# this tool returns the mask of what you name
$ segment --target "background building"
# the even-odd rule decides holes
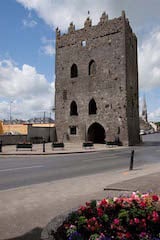
[[[147,109],[147,107],[145,95],[144,95],[143,99],[142,110],[142,115],[141,116],[143,121],[148,122]]]

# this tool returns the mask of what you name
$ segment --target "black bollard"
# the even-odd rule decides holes
[[[43,152],[45,152],[45,139],[43,139]]]
[[[2,152],[2,139],[0,142],[0,152]]]
[[[134,156],[134,150],[132,150],[131,153],[130,163],[130,167],[129,170],[133,170]]]

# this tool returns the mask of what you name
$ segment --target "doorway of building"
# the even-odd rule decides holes
[[[104,143],[105,141],[105,130],[101,124],[95,122],[95,123],[92,124],[88,129],[88,141],[91,141],[95,143]]]

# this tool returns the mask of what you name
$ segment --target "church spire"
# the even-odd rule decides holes
[[[147,111],[147,107],[145,95],[143,97],[142,110],[142,119],[146,122],[148,122]]]

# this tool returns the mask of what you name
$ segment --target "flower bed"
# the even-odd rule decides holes
[[[82,206],[77,210],[71,213],[57,231],[57,233],[62,233],[62,239],[67,240],[128,240],[160,240],[160,197],[156,195],[146,194],[141,194],[137,192],[128,197],[108,198],[101,201],[96,201],[87,202],[85,206]]]

